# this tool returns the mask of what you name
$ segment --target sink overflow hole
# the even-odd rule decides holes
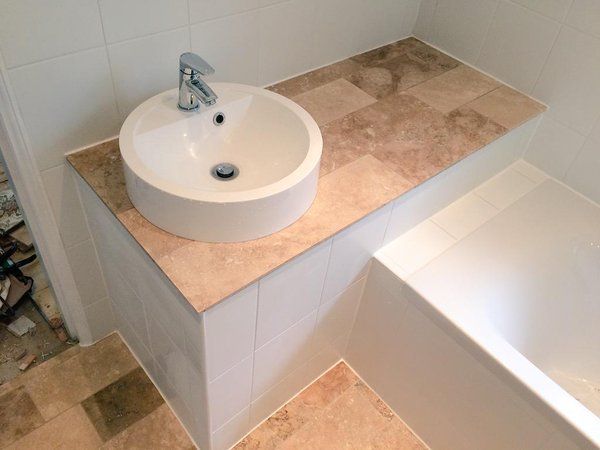
[[[215,126],[220,126],[224,124],[225,122],[225,114],[221,112],[217,112],[213,117],[213,122]]]
[[[222,181],[227,181],[231,180],[235,178],[239,175],[239,169],[235,165],[228,163],[221,163],[214,166],[211,170],[211,175],[216,179]]]

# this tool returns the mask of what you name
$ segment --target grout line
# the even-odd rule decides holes
[[[253,399],[255,387],[254,384],[254,378],[256,366],[256,351],[258,350],[256,347],[258,329],[259,307],[261,284],[262,278],[256,282],[257,286],[256,305],[254,335],[253,339],[251,357],[252,355],[252,370],[251,379],[250,400],[249,407],[251,408],[252,406]],[[251,409],[250,409],[249,413],[251,413]],[[209,383],[207,381],[207,386]]]
[[[475,64],[479,64],[479,63],[483,49],[488,39],[491,32],[491,29],[498,12],[500,4],[500,1],[497,0],[495,5],[494,10],[489,21],[485,34],[482,40],[477,53],[477,57],[475,59]]]

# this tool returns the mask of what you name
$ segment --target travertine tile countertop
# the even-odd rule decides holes
[[[544,111],[544,106],[413,38],[409,38],[275,85],[269,89],[291,98],[310,112],[321,127],[324,143],[318,194],[312,207],[299,221],[274,235],[243,243],[209,243],[187,240],[170,234],[152,225],[139,214],[127,197],[117,139],[69,155],[69,161],[197,311],[205,310],[312,247],[335,234],[521,124]]]

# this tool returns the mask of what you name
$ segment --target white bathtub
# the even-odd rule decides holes
[[[374,263],[348,351],[348,362],[432,448],[557,448],[600,448],[600,262],[600,208],[555,181],[536,175],[528,189],[518,188],[518,179],[508,176],[477,192],[487,194],[498,211],[474,211],[463,204],[405,237],[381,250]],[[448,230],[462,230],[454,225],[471,221],[479,214],[482,224],[458,239],[442,227],[448,222]],[[502,210],[505,196],[521,197]],[[413,253],[416,248],[430,255],[424,259]]]

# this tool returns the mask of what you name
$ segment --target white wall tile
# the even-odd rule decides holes
[[[468,194],[432,216],[431,220],[456,239],[459,240],[466,236],[496,215],[499,210],[479,197],[473,194]]]
[[[537,167],[521,159],[513,164],[511,168],[516,171],[523,175],[535,183],[538,184],[547,179],[548,179],[548,174]]]
[[[600,114],[600,59],[589,56],[600,54],[600,40],[567,27],[563,27],[540,78],[533,92],[534,97],[538,98],[548,104],[550,108],[546,114],[569,126],[580,133],[586,135],[590,132]]]
[[[85,307],[84,312],[89,328],[92,340],[93,341],[97,341],[116,330],[116,324],[110,302],[108,298],[103,298]]]
[[[259,293],[255,348],[259,348],[313,311],[317,309],[321,298],[331,247],[331,239],[286,264],[276,271],[260,280],[259,285]]]
[[[492,19],[497,2],[490,0],[438,0],[438,5],[433,20],[433,30],[431,36],[431,42],[466,62],[475,63]]]
[[[95,250],[91,239],[75,245],[66,250],[69,263],[71,267],[77,288],[81,297],[82,302],[85,306],[90,305],[96,301],[101,299],[107,297],[107,293]]]
[[[365,275],[367,271],[369,261],[373,255],[382,245],[385,232],[391,215],[392,205],[390,204],[371,214],[334,237],[331,251],[331,255],[321,302],[326,302],[339,294],[349,287],[352,283]]]
[[[315,44],[314,29],[314,20],[316,12],[316,4],[314,0],[292,0],[259,10],[260,43],[259,66],[259,85],[269,85],[305,71],[313,66],[313,56]]]
[[[224,450],[229,449],[234,445],[249,431],[250,409],[249,407],[244,409],[218,430],[212,434],[212,449],[217,450]]]
[[[252,382],[253,360],[252,356],[250,356],[211,382],[208,387],[208,396],[210,408],[211,426],[211,430],[215,431],[220,428],[242,410],[250,404]]]
[[[253,400],[255,400],[312,357],[315,349],[313,335],[317,317],[317,312],[315,311],[309,315],[255,352],[255,357],[252,394]]]
[[[600,118],[596,123],[595,127],[594,127],[590,136],[593,139],[597,141],[595,142],[600,142]]]
[[[129,113],[145,100],[168,89],[177,88],[178,81],[179,57],[182,53],[190,50],[190,42],[189,27],[175,30],[117,44],[108,46],[109,57],[116,94],[117,102],[123,121]]]
[[[540,13],[555,20],[562,21],[565,17],[572,2],[572,0],[511,0],[532,10]]]
[[[578,29],[600,37],[600,3],[595,0],[574,0],[567,17],[566,23]]]
[[[504,209],[524,195],[532,190],[537,184],[513,169],[509,168],[495,177],[491,179],[475,190],[475,193],[482,198],[500,210]]]
[[[256,319],[257,299],[258,288],[256,284],[249,287],[209,309],[205,314],[204,322],[206,343],[208,379],[213,380],[251,354],[254,348],[254,340]]]
[[[154,367],[154,360],[148,347],[142,343],[141,339],[136,335],[131,326],[124,317],[115,312],[115,321],[117,330],[119,334],[134,355],[143,367],[147,373],[153,374],[155,370]],[[114,309],[114,303],[113,305],[113,311]]]
[[[447,249],[457,241],[454,238],[439,226],[430,220],[426,220],[385,246],[380,252],[386,255],[390,258],[401,268],[409,274],[413,273],[428,263]]]
[[[63,164],[56,167],[42,171],[41,176],[45,190],[53,210],[54,217],[56,222],[64,245],[69,247],[88,239],[90,236],[81,204],[79,200],[73,179],[69,169]]]
[[[259,7],[259,0],[189,0],[190,18],[192,24],[199,22],[222,17],[250,10]]]
[[[585,141],[585,137],[549,117],[545,115],[525,154],[525,160],[535,165],[552,176],[562,180],[577,155],[580,151]]]
[[[523,92],[531,92],[539,75],[559,31],[559,24],[527,9],[505,1],[501,1],[495,15],[477,63],[477,66]]]
[[[162,31],[173,29],[188,24],[188,9],[187,0],[98,0],[103,22],[104,31],[107,43],[113,43]],[[145,67],[137,67],[143,71]],[[135,74],[139,74],[139,69]]]
[[[117,134],[119,127],[119,121],[107,57],[106,50],[102,48],[81,52],[10,70],[9,75],[39,169],[43,170],[64,163],[64,153]]]
[[[100,16],[96,0],[0,0],[0,47],[8,68],[26,64],[57,56],[104,45]],[[46,80],[47,74],[41,75],[37,74]],[[39,79],[38,84],[45,84]]]
[[[600,184],[598,178],[600,171],[600,143],[592,139],[587,139],[581,151],[566,175],[565,181],[576,190],[589,197],[594,201],[600,203]]]
[[[432,28],[432,24],[435,12],[437,5],[437,0],[421,0],[418,14],[414,30],[415,37],[428,41],[431,39]]]
[[[208,78],[214,80],[244,83],[252,85],[258,85],[258,66],[259,44],[258,11],[249,12],[196,24],[191,27],[191,33],[192,51],[198,54],[216,69],[216,73]]]

